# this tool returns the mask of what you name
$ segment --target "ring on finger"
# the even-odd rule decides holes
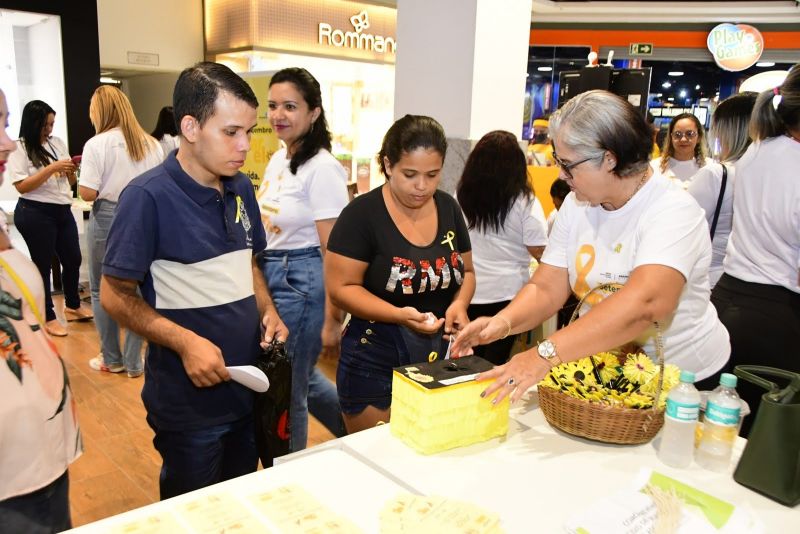
[[[515,385],[516,381],[515,381],[514,377],[508,378],[507,385],[511,386]]]

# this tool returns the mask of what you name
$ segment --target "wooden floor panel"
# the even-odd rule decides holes
[[[126,373],[113,374],[93,371],[87,362],[99,353],[99,339],[92,321],[69,323],[69,336],[54,339],[65,362],[77,406],[84,444],[84,453],[70,468],[70,497],[73,525],[78,526],[154,502],[159,499],[158,480],[161,460],[152,443],[153,433],[146,421],[146,414],[140,396],[144,377],[129,378]],[[309,447],[334,438],[319,422],[310,416],[308,441]],[[335,378],[335,362],[320,362],[320,368],[331,379]],[[63,305],[60,297],[55,297],[56,306]]]

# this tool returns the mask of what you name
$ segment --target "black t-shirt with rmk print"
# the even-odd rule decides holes
[[[406,240],[392,221],[384,201],[381,188],[376,188],[352,201],[341,213],[329,237],[328,249],[338,254],[368,263],[363,286],[378,297],[399,307],[411,306],[422,312],[433,312],[437,318],[442,317],[463,282],[464,267],[461,253],[471,251],[468,231],[461,210],[453,197],[438,190],[434,196],[438,219],[438,230],[432,243],[424,247],[415,246]]]

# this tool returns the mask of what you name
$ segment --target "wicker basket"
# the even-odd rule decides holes
[[[662,336],[659,324],[655,323],[656,338],[655,343],[660,374],[652,409],[639,409],[623,407],[616,407],[598,403],[594,403],[569,396],[556,389],[545,387],[538,388],[539,404],[546,419],[550,425],[570,434],[601,442],[620,444],[640,444],[649,442],[658,432],[663,425],[664,410],[657,407],[662,387],[664,363]],[[579,310],[587,297],[593,292],[601,290],[618,290],[618,285],[604,284],[593,289],[586,294],[574,311],[570,323],[576,318]]]

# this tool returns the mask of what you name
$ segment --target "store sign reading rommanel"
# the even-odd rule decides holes
[[[386,37],[363,32],[370,27],[368,11],[364,10],[349,18],[354,31],[338,29],[333,29],[331,24],[320,22],[318,26],[318,43],[322,45],[372,51],[380,53],[396,53],[396,41],[391,37]]]
[[[764,39],[760,32],[754,27],[744,24],[737,24],[725,23],[717,26],[708,34],[707,45],[718,65],[722,68],[729,71],[742,71],[754,65],[761,57],[764,47]]]

